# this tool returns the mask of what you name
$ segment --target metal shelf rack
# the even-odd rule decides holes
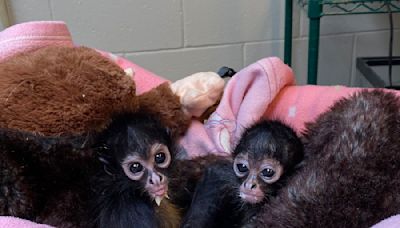
[[[307,80],[308,84],[317,84],[318,59],[319,38],[320,28],[320,18],[323,16],[339,15],[358,14],[363,14],[395,12],[400,12],[400,0],[296,0],[300,6],[306,10],[309,20],[309,37],[308,60],[308,78]],[[291,66],[292,32],[292,20],[293,0],[286,0],[285,11],[285,29],[284,52],[284,62]]]

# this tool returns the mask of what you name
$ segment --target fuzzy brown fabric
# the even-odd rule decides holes
[[[28,53],[24,53],[11,58],[0,64],[0,127],[16,129],[47,135],[64,135],[84,133],[90,130],[103,128],[114,112],[135,111],[138,106],[135,91],[135,85],[131,78],[127,76],[121,68],[92,49],[81,47],[74,48],[54,46],[44,48]]]
[[[174,94],[170,88],[168,83],[164,83],[152,90],[139,96],[139,108],[140,112],[147,113],[151,113],[155,116],[159,117],[163,125],[169,127],[173,136],[175,137],[182,136],[186,131],[190,124],[191,119],[189,115],[184,114],[179,98],[179,97]]]
[[[342,99],[333,106],[331,110],[321,115],[315,122],[308,125],[305,137],[305,153],[306,157],[304,167],[292,179],[278,196],[263,208],[261,213],[253,220],[255,227],[368,227],[390,216],[400,213],[400,99],[393,94],[380,91],[365,91],[346,99]]]

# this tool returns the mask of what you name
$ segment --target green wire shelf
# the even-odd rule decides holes
[[[390,12],[395,13],[400,13],[400,0],[295,0],[299,5],[307,11],[307,15],[309,19],[309,36],[308,59],[308,75],[307,80],[308,84],[317,84],[318,57],[320,22],[320,18],[324,16],[339,15],[362,14],[367,14],[386,13]],[[285,0],[285,39],[284,62],[291,66],[292,36],[292,14],[293,8],[292,6],[293,0]]]
[[[303,7],[304,9],[308,10],[308,6],[311,4],[318,4],[321,9],[318,13],[320,14],[318,16],[336,15],[353,14],[383,13],[387,13],[389,8],[393,12],[400,12],[400,0],[340,0],[297,0],[299,5]]]

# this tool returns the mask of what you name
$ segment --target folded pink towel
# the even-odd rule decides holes
[[[4,30],[0,34],[0,61],[8,57],[21,52],[37,49],[44,46],[50,45],[62,45],[71,46],[73,45],[72,41],[71,36],[67,27],[64,22],[58,21],[38,21],[34,22],[31,22],[20,24],[15,25]]]

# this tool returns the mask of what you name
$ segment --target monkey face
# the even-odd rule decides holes
[[[146,160],[138,154],[133,154],[128,156],[123,160],[121,165],[126,176],[133,181],[137,181],[141,182],[144,187],[144,189],[152,199],[154,199],[159,206],[162,199],[167,196],[168,188],[168,178],[161,172],[166,170],[171,162],[171,156],[170,152],[166,146],[162,144],[156,143],[151,145],[149,149],[149,155]]]
[[[281,176],[283,172],[283,168],[281,164],[276,159],[265,158],[261,160],[253,159],[249,159],[248,153],[244,154],[238,154],[235,158],[233,165],[233,168],[237,177],[238,177],[243,181],[239,188],[239,195],[243,201],[247,203],[254,204],[262,202],[266,196],[266,192],[268,185],[272,184],[278,180]]]

